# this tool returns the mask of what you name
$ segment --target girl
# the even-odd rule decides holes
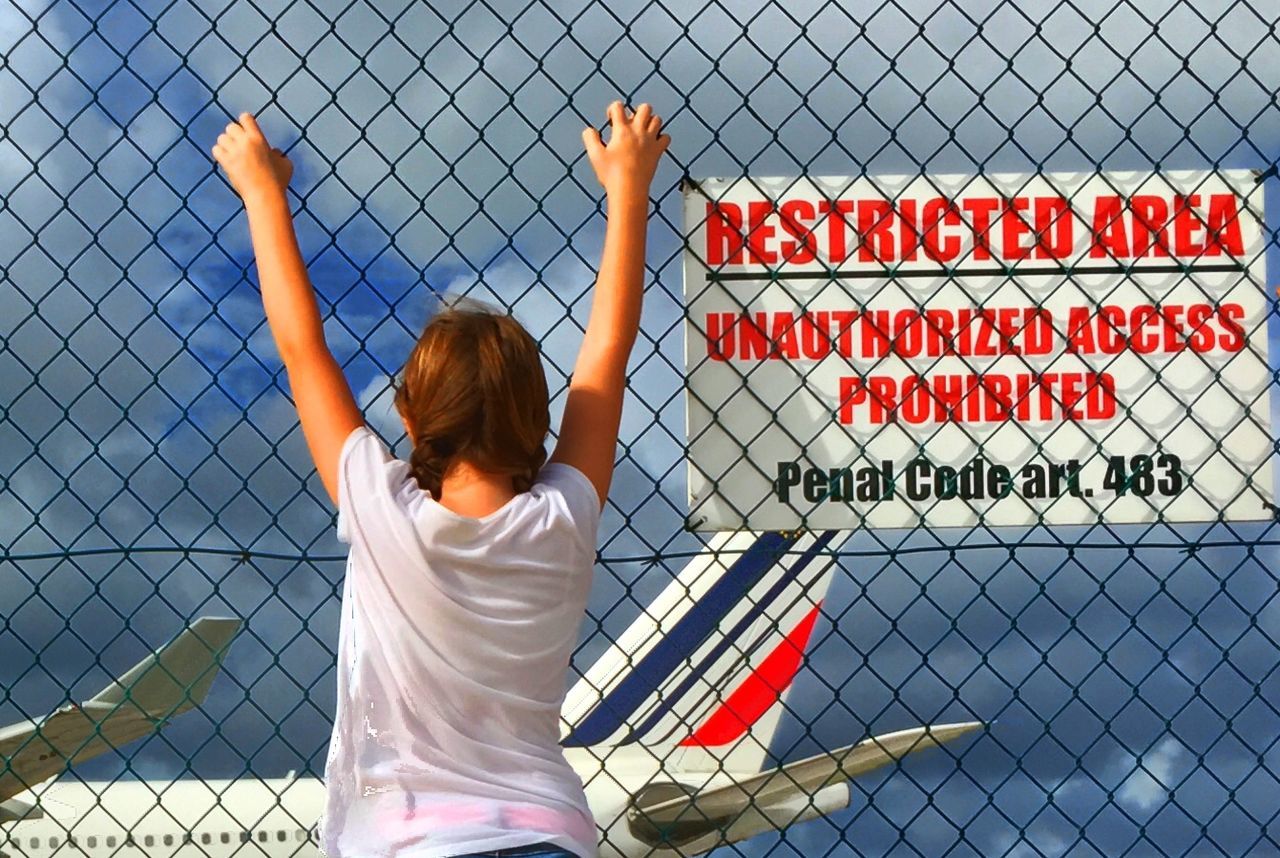
[[[610,141],[588,127],[583,136],[589,160],[607,195],[608,225],[588,326],[572,376],[558,440],[548,463],[543,446],[549,423],[547,387],[535,342],[514,319],[467,304],[441,310],[426,327],[405,366],[395,401],[414,449],[409,462],[397,461],[365,422],[339,366],[327,347],[314,294],[301,258],[285,196],[293,166],[266,139],[249,113],[228,125],[211,151],[246,206],[266,316],[284,363],[303,432],[320,477],[338,508],[338,537],[350,546],[340,622],[337,708],[327,763],[321,849],[330,858],[407,855],[423,858],[470,855],[597,856],[596,832],[582,785],[559,748],[559,716],[570,658],[590,587],[599,515],[610,484],[623,395],[625,366],[639,327],[649,185],[669,138],[647,104],[630,113],[617,101],[609,107]]]

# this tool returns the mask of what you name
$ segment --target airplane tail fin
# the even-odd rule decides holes
[[[787,691],[802,663],[835,567],[826,550],[836,533],[735,532],[716,535],[569,691],[564,707],[564,746],[641,744],[665,749],[664,767],[689,771],[757,772],[767,763],[769,746],[781,719]]]

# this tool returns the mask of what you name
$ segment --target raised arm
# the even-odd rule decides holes
[[[343,442],[364,420],[339,365],[327,347],[314,292],[301,257],[285,192],[293,167],[280,150],[271,148],[252,116],[245,112],[222,133],[211,151],[246,206],[265,312],[271,332],[286,368],[289,384],[307,443],[323,484],[336,505],[337,501],[337,465]]]
[[[625,385],[626,365],[637,335],[641,311],[649,190],[657,164],[671,139],[660,132],[661,121],[645,103],[632,114],[618,101],[608,107],[611,130],[607,146],[593,127],[584,130],[583,136],[590,162],[607,195],[606,235],[588,323],[572,377],[559,436],[551,461],[568,463],[583,472],[593,483],[603,506],[611,481]]]

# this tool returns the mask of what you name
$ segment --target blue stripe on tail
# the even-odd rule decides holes
[[[625,724],[626,720],[717,627],[743,596],[797,539],[774,532],[768,532],[761,535],[708,591],[640,661],[633,669],[561,742],[564,747],[581,747],[603,743]]]

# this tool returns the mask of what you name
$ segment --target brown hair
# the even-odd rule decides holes
[[[420,487],[440,498],[442,480],[451,463],[460,459],[483,471],[510,475],[516,492],[528,491],[546,459],[544,444],[549,427],[548,390],[537,344],[516,319],[480,302],[465,299],[443,309],[428,322],[407,361],[395,395],[396,408],[412,429],[411,470]]]

